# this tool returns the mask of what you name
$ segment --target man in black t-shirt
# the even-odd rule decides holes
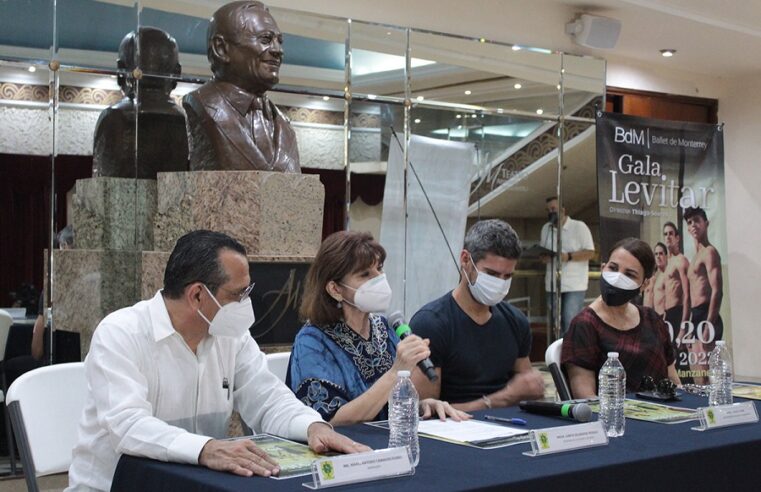
[[[410,324],[416,335],[430,339],[431,359],[439,376],[438,382],[432,383],[419,371],[413,372],[413,380],[422,398],[433,397],[448,401],[460,410],[469,411],[514,405],[522,400],[542,398],[544,393],[543,377],[532,368],[528,355],[531,345],[531,336],[528,320],[520,311],[503,301],[508,292],[521,249],[517,233],[502,220],[487,220],[475,223],[466,234],[464,248],[460,254],[461,281],[454,290],[424,306],[412,317]]]

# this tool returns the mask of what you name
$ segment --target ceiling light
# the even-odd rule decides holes
[[[390,35],[389,36],[392,34],[390,33],[392,32],[388,31],[387,30],[386,35]]]
[[[29,66],[28,69],[29,72],[34,73],[36,70],[37,69],[33,66]]]
[[[676,54],[676,50],[674,49],[661,49],[660,52],[663,57],[671,57],[675,55]]]
[[[501,114],[502,113],[504,112],[504,109],[500,108],[499,109],[498,107],[497,112]]]
[[[518,83],[515,83],[514,86],[515,90],[520,89],[522,88],[522,84]]]
[[[464,93],[466,95],[471,95],[472,93],[473,92],[469,90],[465,90]]]
[[[542,115],[543,114],[543,110],[544,109],[540,108],[536,110],[536,112],[538,115]]]
[[[561,90],[561,86],[560,84],[556,84],[558,85],[556,86],[557,90]]]
[[[459,119],[462,117],[460,114],[456,114],[456,118]]]
[[[377,97],[377,95],[372,94],[368,94],[368,99],[373,100],[375,100]]]
[[[474,119],[478,117],[478,115],[474,114],[470,116],[472,117],[470,118]]]
[[[517,45],[513,45],[512,48],[513,51],[518,51],[522,49],[521,46]]]
[[[421,121],[422,120],[418,118],[417,117],[414,121],[415,124],[419,124]]]
[[[480,38],[479,41],[481,43],[486,43],[486,39],[484,38]]]
[[[328,101],[330,100],[329,96],[324,96],[322,97],[323,101]]]
[[[417,96],[416,99],[418,101],[422,101],[424,100],[424,96]]]

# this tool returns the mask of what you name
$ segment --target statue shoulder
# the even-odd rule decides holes
[[[187,109],[188,105],[194,109],[199,109],[204,106],[211,105],[215,105],[223,98],[216,82],[212,80],[207,82],[197,89],[186,94],[183,98],[183,106]]]

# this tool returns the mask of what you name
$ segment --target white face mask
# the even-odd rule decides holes
[[[385,274],[381,274],[361,284],[359,288],[355,289],[345,284],[343,286],[355,291],[354,304],[344,299],[344,301],[365,313],[369,313],[386,312],[390,306],[392,295],[391,289]]]
[[[634,290],[640,288],[640,284],[637,284],[637,282],[620,272],[604,271],[603,270],[602,275],[607,283],[614,287],[625,290]]]
[[[209,325],[209,334],[213,336],[238,338],[247,333],[249,329],[255,321],[255,317],[250,297],[247,297],[241,301],[237,302],[231,302],[223,306],[221,306],[215,297],[204,284],[204,287],[215,302],[220,308],[212,320],[208,320],[199,309],[197,312]]]
[[[504,280],[479,271],[475,265],[471,255],[470,260],[477,272],[477,279],[472,285],[467,274],[465,275],[471,294],[476,301],[484,305],[493,306],[502,301],[508,293],[510,288],[512,278]]]

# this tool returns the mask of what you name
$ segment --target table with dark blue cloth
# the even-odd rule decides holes
[[[413,476],[341,487],[345,489],[404,491],[434,490],[439,491],[482,490],[538,491],[545,490],[579,491],[706,490],[759,490],[759,477],[755,468],[761,460],[761,422],[701,432],[690,430],[698,421],[676,424],[660,424],[627,419],[625,436],[610,439],[610,445],[538,457],[526,457],[522,453],[531,449],[529,443],[489,450],[483,450],[420,437],[420,462]],[[310,480],[309,476],[283,480],[276,480],[258,477],[244,478],[195,466],[167,463],[123,455],[117,467],[112,486],[114,492],[142,491],[253,491],[306,490],[301,484]],[[388,432],[365,424],[337,429],[343,434],[377,449],[387,446]],[[474,412],[478,419],[485,414],[526,418],[529,429],[574,424],[563,419],[527,414],[516,408]],[[683,394],[682,401],[673,405],[694,408],[707,405],[707,398]],[[757,410],[761,410],[761,402],[755,402]]]

